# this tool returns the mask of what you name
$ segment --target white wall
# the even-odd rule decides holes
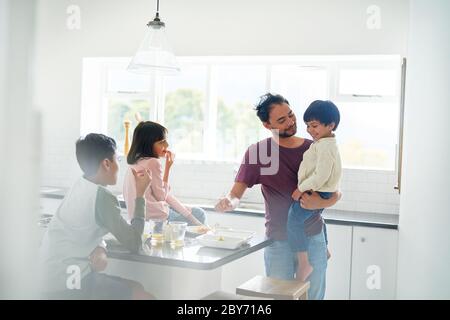
[[[35,114],[32,108],[32,79],[31,68],[33,52],[34,26],[34,18],[35,10],[34,3],[27,0],[0,0],[0,160],[0,253],[1,257],[0,270],[0,299],[19,299],[36,298],[34,285],[37,250],[37,230],[36,219],[38,211],[38,180],[37,176],[39,171],[39,119]]]
[[[450,222],[449,208],[450,204],[448,186],[450,175],[450,137],[448,133],[448,124],[450,117],[450,95],[449,91],[450,75],[450,2],[446,0],[412,0],[409,51],[409,64],[407,76],[405,131],[405,146],[403,186],[400,202],[399,250],[398,273],[398,299],[450,299],[450,234],[449,230]]]
[[[313,0],[293,0],[275,1],[263,0],[229,1],[209,0],[173,0],[161,2],[161,16],[166,23],[169,40],[177,55],[269,55],[330,54],[405,54],[409,16],[407,0]],[[38,0],[36,75],[36,102],[43,111],[43,185],[69,186],[80,173],[74,157],[74,143],[80,132],[81,79],[82,57],[132,56],[144,35],[146,22],[154,17],[155,0],[135,0],[131,2],[120,0]],[[81,30],[70,30],[66,27],[67,7],[73,4],[81,8]],[[367,8],[374,4],[381,8],[381,30],[370,30],[366,28]],[[367,211],[397,213],[395,200],[388,203],[387,207],[381,208],[384,200],[367,200],[370,192],[365,192],[366,203],[370,202],[374,205],[362,207]],[[387,175],[379,179],[387,183],[391,176]],[[395,195],[385,193],[380,197],[395,197]],[[363,175],[355,180],[364,180]]]

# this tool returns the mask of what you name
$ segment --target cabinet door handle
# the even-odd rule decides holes
[[[393,187],[400,195],[401,189],[402,168],[403,152],[403,139],[404,127],[405,105],[405,91],[406,73],[407,61],[404,57],[402,62],[401,81],[401,89],[400,104],[399,131],[397,157],[397,168],[396,166],[397,174],[397,185]]]
[[[361,237],[361,239],[360,239],[363,244],[366,240],[366,238],[365,237]]]

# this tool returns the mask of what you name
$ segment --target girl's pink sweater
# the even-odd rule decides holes
[[[163,181],[163,172],[161,162],[158,158],[142,158],[135,164],[129,166],[125,176],[123,190],[123,196],[127,206],[128,215],[132,220],[134,211],[134,206],[136,195],[135,179],[131,169],[132,168],[139,173],[148,169],[151,173],[151,183],[144,196],[146,204],[146,219],[149,219],[157,221],[162,221],[167,219],[169,211],[169,206],[184,216],[189,218],[192,212],[173,196],[170,193],[170,186]]]

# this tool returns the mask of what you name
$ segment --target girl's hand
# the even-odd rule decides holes
[[[166,183],[168,183],[169,178],[169,174],[171,167],[173,164],[175,156],[175,154],[168,150],[166,151],[165,152],[165,168],[164,172],[163,181]]]
[[[174,163],[175,155],[174,153],[168,150],[167,150],[165,154],[166,160],[166,168],[170,168],[173,164]]]
[[[197,226],[203,226],[203,224],[191,214],[188,219],[190,220],[190,222]]]
[[[192,224],[197,225],[195,226],[200,226],[199,231],[199,232],[204,233],[205,233],[210,230],[211,230],[211,228],[205,225],[196,218],[192,213],[192,208],[188,207],[185,208],[189,211],[190,215],[188,218]]]
[[[299,190],[298,189],[297,187],[292,194],[292,199],[296,201],[299,201],[300,197],[301,198],[303,193]]]
[[[151,172],[148,170],[143,171],[138,173],[132,167],[131,169],[135,179],[136,187],[136,197],[143,197],[151,182]]]

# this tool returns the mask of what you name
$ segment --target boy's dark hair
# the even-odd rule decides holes
[[[155,142],[160,141],[166,139],[167,129],[163,126],[155,122],[149,121],[143,121],[138,124],[133,133],[133,137],[132,142],[127,158],[127,163],[131,165],[136,163],[140,158],[149,157],[158,157],[153,152],[153,146]]]
[[[340,113],[337,107],[333,102],[329,101],[315,100],[317,101],[312,102],[305,112],[303,118],[304,122],[317,121],[324,125],[328,125],[334,122],[335,126],[332,131],[335,131],[338,127],[340,120]]]
[[[268,93],[260,97],[260,101],[255,108],[256,112],[257,110],[257,115],[262,122],[268,122],[269,118],[269,114],[273,104],[281,104],[285,103],[289,105],[289,102],[282,96],[278,94],[274,95],[270,93]]]
[[[76,155],[78,163],[80,167],[86,176],[94,176],[97,172],[101,162],[105,159],[113,160],[113,157],[116,151],[116,144],[115,140],[107,136],[102,134],[91,133],[83,137],[79,138],[76,142]]]

